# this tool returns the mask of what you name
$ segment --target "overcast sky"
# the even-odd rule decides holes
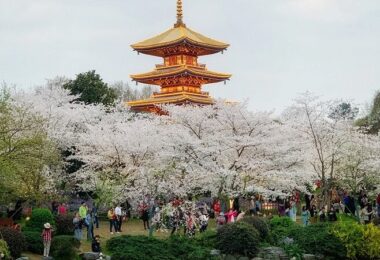
[[[205,87],[213,96],[237,100],[249,99],[250,108],[280,110],[291,103],[297,94],[308,90],[328,98],[340,98],[353,100],[358,103],[370,102],[376,90],[380,89],[380,0],[184,0],[184,20],[188,27],[205,35],[231,44],[229,50],[223,54],[201,57],[200,61],[207,64],[209,69],[233,74],[231,81],[226,84],[213,84]],[[0,0],[0,80],[25,88],[30,88],[58,75],[72,77],[79,73],[94,69],[109,83],[117,81],[130,81],[129,75],[148,71],[161,62],[159,58],[135,54],[129,45],[165,31],[175,23],[176,0]]]

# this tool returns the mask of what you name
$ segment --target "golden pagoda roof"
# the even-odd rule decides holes
[[[219,82],[225,80],[227,80],[233,75],[229,74],[221,73],[207,70],[207,69],[200,67],[184,65],[177,66],[167,67],[163,69],[156,69],[147,73],[140,74],[130,75],[133,80],[143,82],[149,79],[153,79],[165,77],[171,77],[179,75],[185,73],[187,73],[191,75],[214,79],[210,82]]]
[[[188,28],[183,24],[179,24],[163,33],[158,35],[154,37],[138,43],[131,45],[132,48],[139,52],[152,55],[159,56],[150,50],[162,48],[178,44],[185,43],[193,44],[193,45],[214,50],[209,53],[214,53],[222,51],[229,47],[229,44],[218,41],[207,37]],[[207,52],[202,54],[208,54]]]
[[[210,96],[206,95],[186,92],[174,92],[176,93],[168,94],[162,94],[154,95],[150,98],[142,100],[139,100],[127,102],[127,104],[133,108],[136,107],[143,107],[160,105],[169,104],[174,104],[190,102],[190,103],[203,104],[212,104],[215,102],[214,101]]]

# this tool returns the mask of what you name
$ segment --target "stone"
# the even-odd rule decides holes
[[[86,252],[84,253],[83,253],[80,255],[81,259],[86,260],[95,260],[99,259],[99,253],[90,252]]]
[[[29,260],[29,257],[19,257],[21,258],[17,258],[16,260]]]
[[[316,260],[316,256],[311,254],[304,254],[303,257],[304,260]]]
[[[221,254],[220,250],[219,250],[214,249],[210,251],[210,255],[215,256],[219,256]]]
[[[260,249],[258,256],[264,259],[279,260],[288,260],[289,258],[283,249],[279,247],[268,247]]]

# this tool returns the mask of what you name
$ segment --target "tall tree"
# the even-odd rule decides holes
[[[115,100],[117,96],[114,89],[110,88],[100,77],[100,75],[95,73],[95,70],[84,73],[78,74],[75,80],[71,80],[64,84],[63,87],[69,90],[72,95],[79,95],[79,97],[75,100],[84,102],[86,104],[102,104],[108,106],[114,104]]]

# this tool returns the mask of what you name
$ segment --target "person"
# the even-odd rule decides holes
[[[326,221],[326,217],[325,210],[324,208],[321,208],[319,212],[319,221],[321,222],[325,222]]]
[[[67,213],[67,208],[65,204],[66,203],[61,203],[58,207],[58,214],[62,216],[66,215]]]
[[[373,213],[373,211],[368,209],[368,203],[365,205],[364,205],[363,209],[361,211],[361,217],[362,221],[364,224],[368,224],[370,223],[370,219],[371,219],[370,217]]]
[[[96,253],[100,253],[101,251],[100,240],[100,236],[98,235],[96,235],[93,240],[91,245],[92,251],[92,252]]]
[[[337,217],[335,209],[333,207],[332,205],[328,213],[328,219],[330,222],[334,222],[337,221]]]
[[[219,228],[224,225],[226,224],[226,220],[223,212],[220,212],[220,213],[216,220],[217,228]]]
[[[115,209],[116,221],[115,225],[116,227],[116,232],[119,233],[121,232],[122,220],[123,216],[122,215],[122,209],[120,205],[119,203]]]
[[[231,208],[227,214],[226,213],[227,219],[227,223],[231,223],[235,222],[235,220],[237,216],[237,211],[232,208]]]
[[[185,231],[187,236],[189,237],[193,237],[195,234],[196,226],[195,219],[192,213],[191,212],[187,212],[186,217],[186,227]]]
[[[74,217],[73,219],[74,229],[74,236],[79,242],[82,238],[82,221],[78,212],[77,212]]]
[[[285,209],[285,204],[284,200],[280,199],[278,203],[278,213],[280,217],[285,216],[285,212],[286,208]]]
[[[199,218],[200,228],[200,233],[202,233],[206,231],[207,230],[209,218],[207,214],[203,213],[202,213]]]
[[[360,201],[360,205],[362,210],[367,204],[368,206],[368,198],[366,194],[364,193],[361,198]]]
[[[153,207],[152,211],[154,211],[153,215],[151,219],[151,222],[149,230],[149,237],[152,237],[154,230],[158,230],[160,228],[161,216],[160,208],[157,206],[158,207]]]
[[[255,202],[255,207],[257,215],[258,214],[260,214],[261,210],[261,203],[259,199],[258,198]]]
[[[290,204],[289,213],[288,213],[290,218],[295,222],[296,222],[296,218],[297,212],[296,203],[295,201],[291,201]]]
[[[379,218],[380,216],[380,193],[379,193],[376,200],[377,206],[377,214]]]
[[[115,225],[116,218],[116,214],[115,216],[114,209],[112,208],[110,208],[107,214],[108,220],[109,220],[109,224],[110,234],[114,234],[113,232],[113,228],[115,232],[117,232],[116,223]]]
[[[149,230],[149,215],[148,206],[146,202],[141,201],[138,207],[138,209],[140,213],[140,218],[143,220],[144,230]]]
[[[252,196],[249,203],[250,213],[252,215],[256,215],[256,207],[255,198]]]
[[[49,257],[50,249],[52,238],[52,231],[50,223],[45,223],[44,226],[44,228],[41,235],[42,237],[44,247],[44,251],[43,256],[45,257]]]
[[[53,201],[52,204],[52,211],[53,215],[57,215],[58,213],[58,211],[59,203],[55,201]]]
[[[94,237],[93,228],[93,223],[92,212],[93,211],[89,210],[87,212],[86,220],[85,218],[85,223],[87,227],[87,239],[88,241],[92,241]]]
[[[84,202],[82,202],[81,206],[79,208],[79,215],[83,223],[85,223],[85,221],[87,214],[88,209],[86,203]]]
[[[213,208],[215,216],[219,216],[221,211],[221,204],[219,199],[215,200],[215,201],[213,205]]]
[[[240,212],[237,217],[236,220],[236,222],[238,222],[242,220],[245,216],[246,213],[244,212]]]
[[[317,208],[314,204],[313,206],[312,204],[310,212],[311,221],[312,223],[316,223],[318,218],[318,213]]]
[[[96,228],[98,229],[99,227],[98,210],[98,208],[96,204],[94,204],[92,211],[93,222]]]
[[[310,213],[306,206],[303,206],[302,209],[302,211],[301,215],[303,224],[305,227],[309,225],[310,215]]]

